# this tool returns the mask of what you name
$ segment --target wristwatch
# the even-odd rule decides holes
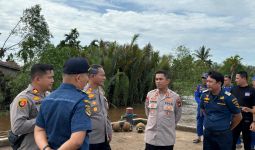
[[[49,146],[50,147],[47,143],[46,147],[45,145],[42,150],[46,150]]]

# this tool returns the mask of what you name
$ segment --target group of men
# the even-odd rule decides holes
[[[31,67],[31,82],[27,89],[18,94],[10,105],[11,129],[9,136],[13,149],[27,150],[29,149],[34,150],[38,149],[45,150],[57,149],[62,150],[72,150],[76,149],[91,150],[111,150],[109,143],[112,138],[112,128],[107,114],[108,104],[107,100],[104,96],[104,92],[102,88],[105,79],[106,79],[103,67],[99,65],[89,65],[85,58],[77,57],[66,61],[63,68],[63,83],[55,90],[51,93],[47,92],[52,89],[54,73],[53,66],[46,64],[36,64]],[[150,91],[147,95],[145,106],[146,113],[148,117],[148,122],[145,131],[145,150],[156,150],[173,149],[175,141],[175,127],[181,116],[181,100],[178,94],[169,89],[170,79],[169,75],[167,71],[162,70],[155,73],[155,82],[157,89]]]
[[[195,92],[195,99],[198,105],[197,118],[197,134],[198,138],[197,138],[192,142],[197,143],[201,142],[201,136],[204,135],[203,146],[203,150],[211,150],[215,149],[220,150],[235,150],[237,145],[241,144],[240,133],[242,133],[242,137],[244,145],[244,150],[250,150],[254,148],[254,139],[252,140],[253,135],[255,134],[251,131],[255,131],[255,77],[252,78],[253,82],[253,87],[248,84],[248,76],[247,72],[243,71],[238,72],[235,77],[236,86],[231,86],[231,77],[227,75],[225,76],[218,72],[213,71],[202,75],[202,84],[198,86]]]
[[[102,88],[105,79],[106,79],[103,67],[99,65],[89,65],[87,59],[80,57],[75,57],[66,61],[63,67],[63,83],[55,90],[51,93],[47,92],[52,89],[54,73],[52,66],[47,64],[37,64],[32,66],[31,71],[31,83],[26,89],[16,96],[10,106],[11,128],[9,139],[15,149],[35,149],[49,150],[53,149],[66,150],[80,149],[87,150],[111,150],[109,143],[112,138],[112,130],[107,111],[109,107]],[[242,71],[236,74],[236,80],[237,86],[230,88],[226,83],[223,89],[224,77],[220,72],[211,71],[201,77],[203,84],[198,86],[195,94],[195,98],[198,104],[197,124],[198,138],[192,142],[197,143],[201,141],[201,136],[204,135],[203,144],[203,150],[226,150],[235,149],[236,143],[242,131],[244,146],[245,150],[251,149],[251,130],[255,131],[255,89],[248,85],[248,76],[246,72]],[[175,129],[177,124],[181,117],[182,103],[180,96],[169,88],[170,81],[170,77],[167,71],[161,70],[156,72],[154,78],[156,89],[148,92],[145,102],[145,111],[148,118],[145,133],[145,150],[173,150],[176,138]]]
[[[107,115],[108,103],[101,86],[106,78],[103,67],[99,65],[93,65],[89,66],[88,62],[85,58],[79,57],[75,57],[66,61],[63,68],[63,82],[56,90],[51,93],[47,92],[51,90],[54,80],[54,70],[52,65],[46,64],[36,64],[32,66],[30,74],[31,79],[31,83],[26,89],[16,96],[10,106],[11,130],[9,134],[9,140],[13,148],[13,149],[26,150],[38,150],[36,149],[47,150],[55,149],[64,150],[75,150],[73,149],[92,150],[111,150],[109,143],[111,141],[112,133],[111,125]]]

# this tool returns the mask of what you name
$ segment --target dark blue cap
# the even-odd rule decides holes
[[[208,73],[203,73],[201,77],[203,78],[207,78],[208,77]]]
[[[75,74],[88,73],[88,70],[90,66],[89,66],[88,62],[85,58],[79,57],[73,57],[75,58],[71,58],[66,61],[64,65],[63,72],[63,73],[68,74]]]
[[[255,80],[255,76],[254,77],[253,75],[252,80]]]

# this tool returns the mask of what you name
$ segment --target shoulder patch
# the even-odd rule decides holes
[[[205,93],[209,91],[208,89],[204,90],[203,89],[202,93]]]
[[[231,93],[227,91],[224,92],[224,93],[229,96],[231,95]]]
[[[18,102],[18,106],[19,108],[23,108],[27,105],[28,101],[27,98],[20,98]]]

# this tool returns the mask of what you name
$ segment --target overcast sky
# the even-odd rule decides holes
[[[36,4],[40,4],[42,8],[42,12],[54,37],[51,41],[56,44],[64,38],[64,33],[69,33],[72,28],[77,28],[80,34],[80,40],[83,45],[88,44],[94,39],[100,39],[112,41],[116,41],[121,44],[125,43],[129,43],[134,34],[140,34],[138,41],[139,46],[141,47],[150,42],[155,50],[160,51],[160,54],[173,54],[173,49],[180,45],[184,45],[193,51],[204,45],[208,48],[211,48],[212,61],[220,63],[225,59],[236,54],[243,58],[242,62],[247,65],[255,65],[255,1],[251,0],[156,0],[0,0],[0,37],[0,45],[2,46],[3,42],[7,37],[9,32],[14,26],[22,15],[23,10]],[[11,37],[10,41],[7,44],[15,43],[17,39]]]

